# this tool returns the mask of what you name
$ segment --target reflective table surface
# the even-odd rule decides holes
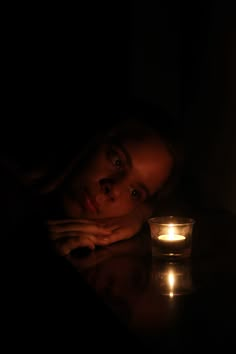
[[[233,343],[236,326],[236,267],[235,263],[236,241],[236,217],[227,213],[207,212],[195,217],[196,222],[193,232],[193,245],[191,257],[185,260],[176,261],[160,260],[152,254],[152,248],[149,227],[145,226],[141,233],[130,239],[84,254],[80,251],[72,253],[67,259],[80,274],[101,299],[112,311],[117,318],[146,348],[154,351],[169,352],[174,351],[180,353],[188,352],[193,353],[205,349],[210,350],[220,348],[224,349],[230,348]]]

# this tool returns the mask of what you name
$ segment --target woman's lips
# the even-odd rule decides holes
[[[99,209],[98,211],[98,206],[96,202],[92,199],[86,191],[84,193],[84,204],[86,209],[94,213],[98,213]]]

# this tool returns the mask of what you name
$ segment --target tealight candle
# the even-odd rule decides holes
[[[185,240],[186,237],[182,235],[175,234],[174,229],[174,227],[171,223],[168,227],[168,234],[166,234],[158,236],[158,238],[160,241],[167,242],[176,242]]]
[[[171,216],[166,217],[155,217],[149,219],[149,223],[151,234],[153,246],[153,254],[157,254],[158,256],[185,257],[189,256],[191,252],[191,244],[192,228],[194,223],[194,219],[184,218],[179,218]]]
[[[185,237],[181,235],[174,235],[171,237],[170,237],[167,235],[161,235],[157,238],[160,240],[169,242],[173,242],[183,240],[185,239]]]

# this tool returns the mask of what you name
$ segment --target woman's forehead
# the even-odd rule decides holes
[[[158,136],[154,134],[152,135],[145,135],[143,134],[141,139],[141,135],[140,137],[134,136],[135,137],[127,136],[129,137],[124,137],[120,140],[120,144],[122,145],[124,150],[130,155],[131,160],[135,161],[137,159],[144,160],[144,161],[148,160],[150,162],[149,160],[156,157],[168,152],[168,149],[166,143],[161,140]]]
[[[173,160],[165,144],[159,139],[153,137],[142,141],[132,140],[127,140],[123,142],[123,147],[126,151],[130,159],[131,163],[132,172],[137,179],[139,179],[139,183],[144,183],[152,195],[163,184],[168,177],[173,164]]]

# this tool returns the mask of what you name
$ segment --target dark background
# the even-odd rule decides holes
[[[1,116],[0,135],[1,153],[9,153],[32,162],[46,158],[50,150],[54,150],[59,158],[64,151],[80,142],[81,137],[86,140],[91,139],[91,134],[110,117],[112,112],[125,107],[129,101],[139,101],[160,106],[169,113],[174,126],[185,134],[191,159],[186,172],[191,198],[207,208],[223,209],[236,215],[236,151],[235,64],[236,60],[235,39],[235,17],[234,4],[229,1],[120,1],[105,2],[78,2],[73,6],[66,3],[3,4],[1,11]],[[2,288],[7,290],[2,301],[7,309],[4,329],[10,329],[11,336],[19,333],[25,346],[23,333],[32,333],[38,339],[32,343],[45,343],[42,339],[47,329],[55,350],[55,342],[65,339],[67,348],[75,337],[77,349],[84,337],[87,346],[91,344],[91,338],[105,338],[94,343],[108,344],[110,353],[110,342],[107,338],[114,338],[120,352],[124,345],[122,340],[117,341],[119,327],[114,329],[103,308],[97,308],[97,304],[80,282],[74,282],[75,276],[55,262],[50,265],[44,254],[41,228],[37,227],[32,249],[32,229],[29,221],[29,228],[24,229],[23,238],[18,231],[15,237],[9,238],[13,251],[9,254],[9,245],[3,247],[2,257],[6,258],[6,287],[2,281]],[[222,300],[220,291],[212,304],[212,290],[218,289],[217,276],[222,274],[222,269],[212,277],[211,258],[208,272],[203,271],[214,283],[207,281],[207,291],[210,290],[210,300],[202,303],[207,312]],[[77,336],[70,335],[76,319],[83,324],[84,330],[77,343]],[[11,181],[3,178],[0,188],[10,194]],[[7,236],[11,233],[11,226],[7,217],[2,224],[3,232],[6,224]],[[206,231],[210,239],[215,236],[213,227]],[[10,215],[14,220],[14,208],[8,200]],[[21,206],[21,200],[15,206],[20,220],[22,215],[18,211]],[[34,332],[38,324],[43,322],[42,330]],[[220,226],[224,224],[225,219],[219,217]],[[101,324],[101,316],[109,326]],[[194,304],[194,314],[199,309]],[[200,309],[199,316],[206,314]],[[215,316],[222,318],[216,310]],[[228,310],[232,313],[229,301]],[[48,313],[47,304],[51,305]]]
[[[223,1],[129,1],[80,3],[74,7],[64,4],[51,6],[47,4],[29,5],[12,5],[2,10],[2,62],[1,66],[2,78],[2,135],[1,142],[4,149],[34,156],[41,153],[45,155],[50,148],[61,151],[78,138],[81,133],[89,139],[89,133],[105,121],[111,112],[124,106],[131,100],[160,105],[168,112],[171,118],[186,135],[192,159],[187,172],[192,188],[192,195],[205,206],[223,209],[236,213],[236,165],[235,161],[236,151],[235,65],[236,61],[235,38],[235,11],[231,2]]]

